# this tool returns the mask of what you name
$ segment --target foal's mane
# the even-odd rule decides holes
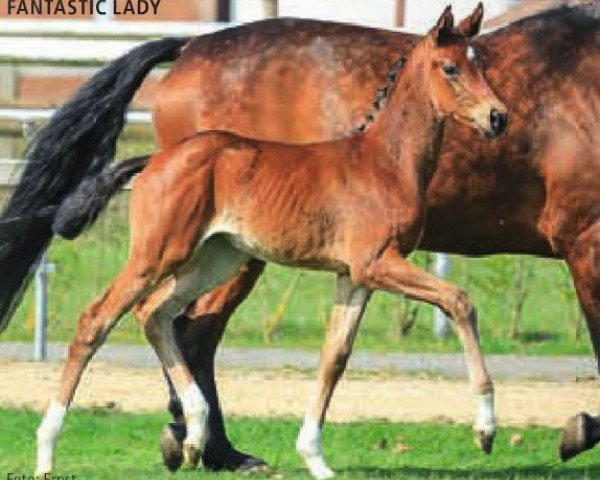
[[[400,72],[406,61],[406,57],[401,57],[393,63],[386,76],[386,83],[378,89],[370,111],[369,112],[362,123],[352,129],[349,133],[351,135],[364,132],[375,119],[377,114],[383,107],[390,96],[394,86],[397,81]]]

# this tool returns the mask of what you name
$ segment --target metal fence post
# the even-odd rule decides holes
[[[447,338],[452,332],[450,321],[446,315],[439,309],[435,307],[434,314],[434,324],[433,328],[435,336],[439,338]],[[435,275],[441,278],[445,278],[449,274],[451,265],[449,256],[445,254],[435,253],[434,271]]]
[[[45,361],[47,358],[47,329],[48,319],[47,315],[48,297],[48,266],[46,253],[41,260],[35,275],[35,323],[34,346],[34,361]]]

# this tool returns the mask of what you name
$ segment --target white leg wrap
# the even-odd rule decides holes
[[[334,477],[334,473],[326,464],[321,449],[321,431],[319,427],[318,422],[307,416],[297,438],[296,449],[303,458],[306,465],[313,477],[317,479],[326,479]]]
[[[43,475],[52,471],[54,464],[54,454],[58,437],[61,431],[66,414],[67,408],[52,399],[44,418],[37,431],[37,443],[38,449],[36,475]]]
[[[187,435],[184,443],[195,447],[203,451],[207,438],[207,429],[208,405],[202,393],[196,383],[191,383],[181,396],[181,400],[185,417],[187,430]]]
[[[496,430],[495,416],[494,401],[494,392],[489,392],[484,394],[478,395],[478,404],[477,421],[475,426],[475,430],[487,433],[494,433]]]

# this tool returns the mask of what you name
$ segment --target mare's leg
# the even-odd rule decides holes
[[[150,286],[152,280],[149,274],[150,270],[132,257],[123,270],[101,297],[92,303],[80,316],[76,334],[69,348],[68,358],[63,368],[58,395],[52,401],[37,431],[38,450],[36,475],[44,476],[52,471],[54,464],[54,454],[58,437],[61,431],[65,416],[83,372],[96,350],[103,344],[108,334],[122,316]]]
[[[343,373],[352,350],[354,339],[362,316],[370,295],[369,290],[353,284],[348,276],[338,276],[336,300],[331,317],[324,346],[322,351],[321,362],[318,375],[318,389],[308,408],[302,428],[297,439],[296,447],[313,476],[320,479],[333,477],[333,473],[326,465],[321,449],[321,432],[325,419],[326,412],[335,387]]]
[[[585,315],[590,336],[597,362],[600,362],[600,223],[597,223],[579,235],[566,256],[571,272],[580,303]],[[593,448],[600,440],[600,417],[595,417],[583,412],[570,419],[567,423],[563,431],[559,449],[560,456],[563,461],[569,460],[583,451]]]
[[[368,265],[357,268],[352,273],[352,278],[371,289],[380,289],[405,295],[411,298],[424,301],[437,306],[455,320],[458,333],[463,345],[471,388],[478,399],[478,409],[476,422],[474,427],[479,445],[485,453],[490,453],[495,434],[494,395],[493,383],[488,373],[480,347],[478,338],[476,313],[466,294],[455,286],[428,273],[411,264],[392,248],[387,248],[379,258],[374,260]]]
[[[204,466],[210,470],[232,470],[247,471],[267,468],[264,461],[236,450],[228,440],[219,403],[214,374],[214,355],[230,317],[251,291],[264,268],[264,262],[253,258],[240,269],[237,276],[209,293],[202,296],[183,314],[176,319],[174,324],[176,337],[186,362],[209,405],[208,428],[209,432],[208,439],[202,458]],[[185,424],[181,418],[181,404],[174,390],[170,388],[169,410],[173,414],[175,422],[166,426],[161,436],[161,446],[165,465],[171,470],[178,469],[182,461],[182,443],[185,436]]]
[[[207,426],[209,406],[190,371],[177,341],[172,322],[174,318],[199,295],[214,288],[238,273],[239,267],[248,260],[248,256],[231,246],[222,237],[208,239],[187,263],[135,308],[136,318],[145,331],[146,336],[155,349],[162,363],[173,397],[181,398],[182,409],[186,434],[183,443],[183,459],[188,466],[196,467],[209,436]],[[178,396],[181,392],[185,392],[183,397]]]

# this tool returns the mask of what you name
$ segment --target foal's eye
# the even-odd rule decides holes
[[[442,68],[445,74],[450,77],[454,77],[458,76],[460,72],[458,67],[456,65],[450,64],[446,64],[442,66]]]

